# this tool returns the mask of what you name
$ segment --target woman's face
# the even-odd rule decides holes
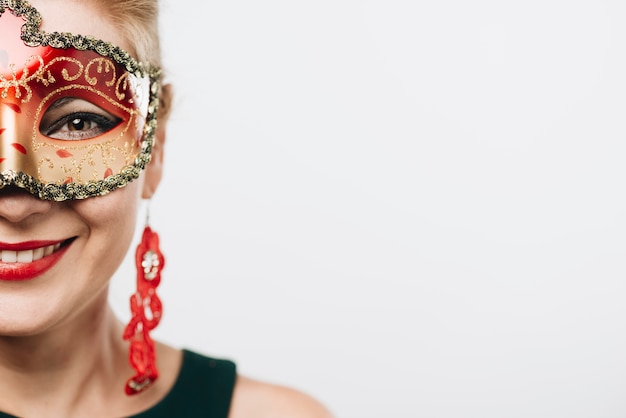
[[[0,263],[0,335],[18,336],[39,334],[62,326],[74,318],[82,317],[89,321],[106,307],[108,282],[121,263],[133,238],[140,197],[150,197],[160,177],[160,157],[156,156],[155,163],[150,165],[137,180],[104,196],[72,201],[57,202],[41,200],[20,189],[9,187],[0,190],[0,248],[2,256]],[[38,9],[43,18],[42,30],[77,33],[108,41],[128,51],[132,51],[131,45],[117,33],[114,27],[88,2],[64,0],[31,0],[31,4]],[[56,247],[60,249],[34,262],[22,261],[40,257]]]

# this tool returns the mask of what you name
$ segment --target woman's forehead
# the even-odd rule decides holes
[[[47,32],[66,32],[88,36],[92,36],[97,39],[109,42],[134,55],[134,49],[130,43],[108,18],[106,12],[98,8],[95,3],[89,0],[29,0],[29,3],[39,12],[42,17],[42,25],[40,29]]]

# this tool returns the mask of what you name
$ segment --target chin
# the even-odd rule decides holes
[[[41,312],[32,312],[28,314],[15,314],[7,313],[5,309],[0,309],[0,337],[32,337],[43,334],[55,327],[59,320],[60,315],[52,315]]]
[[[0,323],[0,339],[5,338],[21,338],[34,337],[43,334],[49,327],[49,325],[39,322],[18,321],[10,323],[8,321],[2,320]]]
[[[2,295],[0,298],[0,337],[31,337],[43,334],[58,324],[63,316],[61,311],[48,303],[44,300],[32,300],[35,298],[13,298]]]

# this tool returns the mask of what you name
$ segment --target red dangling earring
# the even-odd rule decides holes
[[[125,389],[127,395],[131,395],[141,392],[150,386],[158,377],[158,371],[156,365],[156,355],[153,341],[148,333],[159,324],[162,314],[162,305],[156,291],[161,279],[161,272],[165,263],[164,257],[159,248],[159,236],[151,230],[147,222],[140,242],[136,250],[135,259],[137,271],[137,291],[130,299],[130,303],[132,316],[124,332],[123,338],[130,341],[129,362],[137,374],[127,381]]]

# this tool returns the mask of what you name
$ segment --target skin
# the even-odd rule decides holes
[[[133,236],[140,200],[154,195],[161,178],[166,125],[163,119],[159,125],[152,162],[138,180],[105,196],[77,201],[53,202],[40,200],[21,190],[8,188],[0,190],[0,240],[9,243],[33,240],[58,240],[75,237],[74,241],[58,264],[38,278],[23,282],[0,282],[0,410],[18,416],[56,418],[129,416],[147,409],[164,397],[174,384],[181,362],[181,350],[157,342],[157,354],[160,377],[149,390],[134,396],[125,396],[123,389],[126,379],[135,373],[128,364],[128,345],[121,337],[124,325],[116,318],[108,303],[109,281],[129,249]],[[238,376],[230,414],[230,418],[331,418],[330,412],[314,398],[293,389]],[[44,15],[44,30],[54,30],[93,35],[132,51],[132,45],[117,34],[115,30],[89,2],[64,0],[34,0],[30,2]]]

